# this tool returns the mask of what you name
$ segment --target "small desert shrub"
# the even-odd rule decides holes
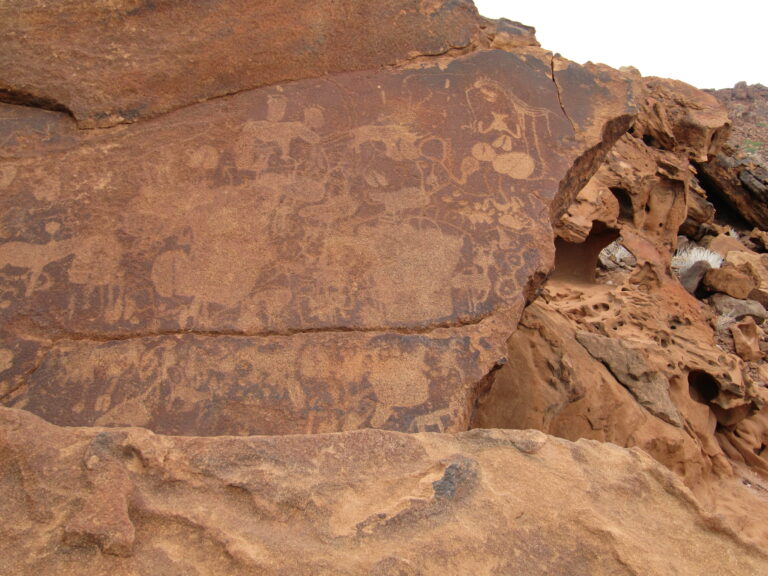
[[[680,274],[689,269],[695,262],[702,261],[708,262],[712,268],[718,268],[721,266],[723,259],[719,254],[711,250],[692,244],[688,244],[676,252],[672,259],[672,268]]]

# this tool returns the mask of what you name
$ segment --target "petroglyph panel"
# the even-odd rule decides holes
[[[151,121],[104,131],[78,132],[65,125],[66,138],[56,139],[55,124],[35,122],[54,130],[50,151],[31,161],[21,156],[0,162],[0,320],[9,336],[28,343],[23,356],[4,344],[4,400],[65,424],[134,424],[179,434],[317,432],[372,426],[404,430],[457,429],[464,423],[470,391],[503,355],[503,343],[515,327],[530,282],[546,274],[554,258],[548,208],[568,167],[583,149],[562,111],[546,60],[490,50],[424,68],[343,74],[247,92],[190,107]],[[25,121],[5,123],[7,141],[22,142]],[[269,347],[287,337],[283,353]],[[238,353],[251,368],[241,375]]]
[[[0,222],[7,242],[0,247],[0,265],[24,285],[24,299],[70,332],[111,334],[123,331],[226,330],[260,333],[339,328],[367,330],[391,327],[407,329],[476,321],[518,297],[528,277],[548,264],[546,198],[553,195],[565,163],[553,150],[570,128],[560,112],[551,80],[515,55],[490,53],[452,63],[444,70],[429,69],[372,74],[354,74],[257,91],[185,111],[105,137],[85,138],[77,149],[41,160],[36,167],[17,170],[2,201],[8,205],[24,200],[25,212]],[[536,106],[513,94],[518,82],[539,93]],[[30,237],[32,219],[44,226]]]
[[[29,378],[25,388],[7,398],[6,404],[29,410],[59,425],[144,426],[161,433],[189,435],[321,433],[370,427],[411,431],[458,431],[467,427],[470,406],[468,382],[479,381],[483,375],[480,365],[489,352],[464,331],[440,336],[386,334],[322,333],[262,338],[223,336],[161,336],[97,343],[85,341],[57,345]]]

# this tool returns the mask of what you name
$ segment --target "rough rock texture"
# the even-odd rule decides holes
[[[371,430],[332,435],[234,438],[193,438],[157,436],[143,429],[58,428],[21,411],[0,408],[0,485],[3,489],[0,551],[7,574],[275,574],[450,574],[653,575],[711,573],[736,576],[763,572],[768,558],[704,512],[678,478],[642,452],[586,440],[572,443],[534,431],[473,431],[457,435],[405,434]]]
[[[583,266],[582,280],[594,275],[597,255],[606,243],[621,234],[623,243],[641,263],[668,259],[677,241],[678,230],[688,216],[686,200],[690,192],[693,175],[689,163],[690,159],[706,157],[709,151],[717,148],[727,130],[728,118],[715,98],[674,81],[655,78],[641,79],[636,80],[640,113],[630,131],[622,136],[608,152],[606,160],[591,179],[580,189],[572,202],[556,221],[556,234],[563,241],[559,244],[557,274],[574,275],[571,266]],[[678,89],[682,93],[677,99],[672,96]],[[580,258],[573,251],[585,252]]]
[[[669,383],[664,375],[650,368],[642,348],[632,349],[626,339],[618,340],[596,334],[578,332],[575,339],[596,359],[602,362],[617,380],[629,390],[641,405],[654,415],[675,426],[682,427],[682,421],[676,408],[669,396]]]
[[[756,324],[752,317],[747,317],[741,322],[735,323],[730,326],[734,342],[735,351],[741,358],[747,361],[758,361],[764,357],[759,345],[760,339],[758,334],[762,331]]]
[[[556,267],[540,298],[526,308],[518,331],[508,340],[508,360],[477,400],[471,423],[479,427],[534,428],[569,439],[587,437],[642,448],[680,475],[700,499],[757,541],[766,541],[766,455],[766,371],[757,350],[764,344],[762,332],[733,324],[737,317],[755,313],[762,323],[761,305],[716,293],[712,299],[720,315],[688,293],[669,269],[680,226],[690,220],[689,234],[732,259],[725,264],[744,273],[749,294],[767,270],[758,255],[701,209],[715,201],[694,177],[695,166],[716,154],[727,133],[728,119],[714,97],[663,79],[643,79],[638,116],[631,130],[614,145],[601,166],[556,220]],[[634,269],[601,270],[599,255],[617,241],[636,257]],[[693,193],[702,197],[691,217],[689,199]],[[733,481],[752,488],[748,494],[733,492]]]
[[[63,425],[136,425],[171,434],[260,434],[340,431],[370,426],[408,431],[466,429],[474,389],[504,356],[504,340],[514,329],[525,302],[552,267],[554,252],[548,215],[571,165],[584,174],[594,170],[597,157],[578,162],[587,151],[611,144],[629,125],[631,78],[582,68],[579,75],[558,79],[577,125],[565,117],[547,54],[484,50],[457,59],[423,62],[411,68],[341,74],[251,91],[189,107],[153,120],[104,131],[79,131],[52,112],[10,106],[0,223],[3,300],[1,344],[7,361],[2,384],[5,401]],[[48,138],[31,151],[23,135],[47,121]]]
[[[713,309],[719,314],[729,316],[736,320],[749,316],[754,318],[762,322],[768,317],[768,313],[764,307],[759,302],[752,300],[740,300],[724,294],[719,293],[711,296],[710,301],[713,305]]]
[[[764,230],[768,228],[768,155],[768,88],[761,85],[748,86],[743,82],[730,89],[711,91],[726,107],[733,122],[733,127],[726,146],[711,162],[698,166],[703,182],[719,200],[724,202],[750,223]]]
[[[190,104],[260,86],[343,71],[377,68],[410,58],[469,48],[482,32],[473,4],[465,0],[448,2],[411,0],[391,0],[363,3],[353,0],[319,0],[310,5],[296,0],[255,3],[244,0],[218,0],[190,3],[173,0],[119,0],[107,2],[9,0],[0,5],[0,35],[5,41],[0,61],[0,99],[68,110],[82,127],[107,126],[151,116]]]
[[[708,91],[718,98],[725,106],[732,121],[732,128],[728,140],[729,147],[739,152],[753,156],[758,162],[764,166],[768,163],[768,101],[768,87],[759,84],[749,85],[741,81],[732,88]]]
[[[729,205],[742,217],[750,223],[763,229],[768,228],[768,172],[763,165],[755,164],[753,160],[744,158],[738,158],[724,154],[718,154],[712,162],[700,166],[699,169],[703,183],[714,192],[716,196]]]
[[[762,231],[747,235],[721,226],[720,205],[701,167],[723,147],[730,121],[715,97],[673,80],[643,78],[634,70],[574,64],[539,47],[530,27],[480,18],[466,1],[319,2],[306,9],[289,0],[264,5],[231,0],[204,2],[45,2],[14,0],[0,6],[0,143],[0,401],[1,555],[13,574],[438,574],[759,574],[768,567],[768,430],[765,310],[758,302],[714,294],[711,306],[685,291],[671,265],[680,230],[715,250],[752,280],[748,296],[768,294],[768,267],[757,251]],[[466,430],[490,427],[539,429],[535,431]]]
[[[746,299],[757,286],[756,280],[748,271],[742,270],[734,266],[723,267],[709,270],[704,274],[704,286],[709,290],[723,293],[738,299]]]
[[[743,533],[760,542],[766,538],[765,523],[768,519],[764,489],[768,483],[754,478],[753,472],[736,470],[736,476],[751,480],[756,489],[733,498],[731,489],[722,489],[720,482],[734,473],[734,463],[718,437],[723,434],[739,436],[734,427],[763,406],[768,395],[753,382],[740,358],[719,348],[706,319],[706,310],[676,282],[669,281],[649,291],[629,290],[630,283],[617,286],[600,284],[572,286],[559,280],[548,284],[545,296],[528,307],[517,330],[508,342],[509,362],[497,372],[492,388],[478,400],[473,416],[473,426],[484,428],[533,428],[567,439],[587,438],[641,448],[681,476],[702,502],[730,519]],[[633,373],[625,368],[628,356],[636,358],[642,354],[644,361]],[[750,437],[763,443],[761,429],[755,428]],[[633,345],[639,352],[627,354],[626,346]],[[590,340],[603,346],[583,345]],[[655,387],[648,389],[652,374]],[[765,465],[764,453],[757,457]]]

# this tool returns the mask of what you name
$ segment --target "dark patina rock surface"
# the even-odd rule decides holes
[[[372,426],[400,430],[458,430],[466,428],[476,387],[505,355],[503,343],[515,326],[526,300],[551,268],[554,250],[548,215],[576,165],[580,176],[594,170],[602,148],[626,129],[632,112],[630,79],[571,65],[552,82],[549,54],[532,46],[513,52],[491,49],[391,70],[346,73],[249,91],[193,106],[147,121],[101,131],[82,131],[60,113],[5,105],[2,214],[3,370],[4,401],[65,425],[137,425],[172,434],[261,434],[336,431]]]

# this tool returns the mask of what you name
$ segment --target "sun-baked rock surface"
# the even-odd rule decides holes
[[[586,437],[642,448],[679,474],[704,503],[756,542],[765,543],[767,481],[766,370],[761,361],[768,343],[761,325],[765,317],[758,301],[731,298],[759,298],[768,269],[756,250],[759,230],[752,234],[756,241],[718,224],[713,203],[721,204],[695,179],[696,167],[716,153],[727,133],[728,117],[712,96],[664,79],[641,79],[639,113],[632,127],[607,153],[601,166],[554,221],[558,237],[555,273],[542,289],[542,296],[526,308],[517,331],[508,342],[508,363],[496,372],[492,382],[481,389],[471,419],[473,427],[533,428],[570,439]],[[740,481],[751,490],[734,493],[734,484]],[[681,225],[692,238],[677,237]]]
[[[172,434],[267,434],[349,430],[369,426],[410,431],[466,429],[474,388],[504,355],[504,340],[513,331],[525,302],[551,268],[554,254],[548,214],[567,172],[588,150],[609,145],[632,121],[631,80],[617,73],[582,71],[575,82],[561,81],[564,93],[577,97],[570,109],[579,122],[577,133],[561,107],[548,56],[539,49],[519,54],[495,49],[394,70],[350,73],[245,92],[190,107],[153,120],[105,131],[83,132],[44,111],[7,106],[6,139],[12,144],[4,160],[0,255],[5,404],[26,408],[60,425],[137,425]],[[49,131],[43,142],[25,139],[44,127]],[[579,170],[595,171],[595,153]]]
[[[485,36],[471,1],[393,0],[361,3],[356,0],[319,0],[310,5],[296,0],[254,3],[247,0],[216,0],[192,3],[175,0],[140,0],[43,2],[35,0],[9,0],[0,5],[0,35],[4,40],[0,63],[0,100],[27,102],[70,111],[82,127],[107,126],[153,116],[189,104],[261,86],[344,71],[378,68],[423,55],[432,55],[468,48]]]
[[[8,574],[241,574],[452,574],[651,575],[711,573],[726,575],[761,574],[768,559],[706,514],[678,478],[642,452],[590,441],[568,442],[534,431],[474,431],[458,435],[404,434],[372,430],[300,437],[194,438],[158,436],[141,429],[78,429],[54,427],[27,413],[3,408],[0,412],[0,486],[3,490],[0,550]]]
[[[703,168],[722,148],[730,121],[715,97],[673,80],[642,78],[636,70],[574,64],[541,48],[526,25],[480,18],[469,2],[321,2],[300,11],[292,0],[264,5],[225,0],[182,5],[176,2],[47,3],[15,0],[0,7],[0,29],[8,39],[0,59],[0,395],[0,459],[0,555],[13,574],[444,574],[756,574],[768,571],[762,549],[768,549],[768,339],[763,324],[768,297],[767,232],[723,226],[721,202]],[[539,428],[539,432],[466,430],[473,427]]]

